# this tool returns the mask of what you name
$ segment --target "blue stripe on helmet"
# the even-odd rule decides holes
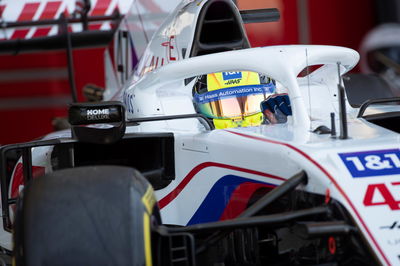
[[[201,94],[195,93],[194,97],[194,101],[199,104],[202,104],[211,102],[232,97],[248,96],[248,95],[265,93],[270,94],[275,92],[275,85],[271,82],[272,83],[257,85],[249,85],[227,88],[211,91]]]

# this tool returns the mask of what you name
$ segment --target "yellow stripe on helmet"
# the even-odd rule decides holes
[[[261,112],[245,117],[242,121],[241,117],[239,120],[231,119],[213,119],[213,123],[214,123],[216,129],[222,129],[240,127],[257,126],[261,125],[263,120],[263,116]]]
[[[257,85],[261,84],[260,81],[259,74],[255,72],[245,71],[238,71],[236,72],[221,72],[209,74],[207,76],[207,87],[208,91],[211,91],[220,89],[233,87],[240,86],[253,85]]]

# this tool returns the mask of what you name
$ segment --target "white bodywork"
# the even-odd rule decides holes
[[[357,110],[347,105],[349,139],[343,140],[326,135],[319,135],[311,131],[321,125],[330,126],[330,112],[336,113],[336,124],[339,129],[337,88],[339,62],[341,75],[352,69],[359,62],[358,52],[347,48],[328,46],[279,46],[248,49],[187,58],[182,49],[190,50],[198,14],[206,1],[188,1],[181,4],[163,24],[153,37],[133,75],[113,98],[125,102],[128,119],[157,116],[195,113],[192,98],[193,81],[185,86],[184,79],[214,72],[246,70],[262,73],[274,79],[288,94],[292,105],[293,115],[285,124],[207,131],[197,119],[145,122],[127,129],[126,133],[143,132],[173,132],[175,140],[175,164],[176,178],[166,187],[156,192],[163,221],[167,224],[184,225],[215,220],[214,212],[219,208],[223,209],[225,217],[233,217],[236,210],[229,209],[229,203],[221,206],[213,197],[225,197],[225,194],[218,194],[216,184],[238,180],[261,183],[272,187],[278,185],[301,170],[305,170],[308,176],[308,183],[298,188],[308,192],[328,196],[340,202],[348,211],[373,252],[383,265],[400,265],[400,229],[390,229],[391,225],[400,221],[400,141],[399,134],[355,117]],[[299,73],[309,65],[324,65],[306,77],[298,77]],[[46,156],[35,154],[44,160]],[[227,195],[224,202],[231,201]]]
[[[128,118],[162,115],[187,114],[194,112],[191,96],[191,85],[184,86],[183,78],[213,72],[243,70],[250,70],[266,74],[287,88],[293,111],[293,119],[285,124],[211,131],[198,130],[202,126],[196,121],[184,121],[144,123],[131,131],[166,131],[175,133],[177,177],[168,187],[156,192],[160,204],[163,221],[168,224],[176,224],[185,225],[189,223],[215,184],[223,177],[230,174],[275,185],[280,183],[302,169],[306,171],[309,177],[309,184],[302,189],[310,192],[324,195],[329,189],[331,197],[341,202],[348,210],[383,264],[399,264],[399,246],[400,232],[382,229],[398,221],[400,206],[400,195],[399,134],[379,127],[356,117],[356,110],[348,106],[348,122],[350,138],[346,140],[332,139],[330,135],[318,135],[311,132],[319,125],[330,126],[329,114],[334,111],[338,118],[337,91],[338,76],[336,63],[341,62],[341,75],[351,69],[357,62],[359,57],[355,51],[346,48],[322,46],[279,46],[242,50],[197,57],[171,64],[150,73],[126,89],[124,96],[130,100],[134,110],[127,113]],[[347,165],[338,154],[356,153],[347,163],[356,163],[357,154],[364,152],[373,155],[380,152],[394,161],[378,161],[369,168],[367,164],[359,167],[368,170],[375,169],[379,175],[360,178],[353,177]],[[308,65],[326,64],[308,77],[297,78],[298,73]],[[383,185],[387,188],[398,207],[381,204],[387,200],[386,195],[381,195]],[[387,175],[382,175],[379,171],[386,168],[396,170]],[[372,194],[372,200],[368,200],[368,193]],[[268,175],[276,176],[269,179]]]

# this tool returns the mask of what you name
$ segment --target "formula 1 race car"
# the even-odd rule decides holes
[[[1,193],[4,231],[0,235],[2,243],[13,234],[13,258],[17,265],[350,265],[400,265],[400,159],[399,116],[398,98],[369,100],[358,108],[352,107],[346,99],[342,76],[357,64],[360,55],[355,51],[344,47],[300,45],[250,48],[243,26],[243,21],[277,19],[273,10],[239,12],[233,2],[227,0],[183,1],[155,33],[132,76],[108,102],[72,104],[69,111],[71,130],[52,133],[41,140],[1,147]],[[11,250],[10,246],[2,244],[3,248]]]

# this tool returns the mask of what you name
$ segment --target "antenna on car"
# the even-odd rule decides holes
[[[308,61],[308,51],[306,47],[305,52],[306,58],[306,62],[307,68],[306,66],[307,83],[308,90],[309,106],[310,119],[311,121],[312,114],[311,101],[310,84],[310,67]],[[310,122],[310,131],[312,131],[312,126]]]
[[[336,133],[335,118],[335,113],[333,112],[330,113],[331,123],[331,136],[332,138],[336,138]]]
[[[338,73],[338,87],[339,107],[340,129],[340,134],[339,138],[342,139],[347,139],[348,137],[347,119],[346,112],[345,92],[342,82],[340,71],[340,67],[341,63],[337,61]]]

